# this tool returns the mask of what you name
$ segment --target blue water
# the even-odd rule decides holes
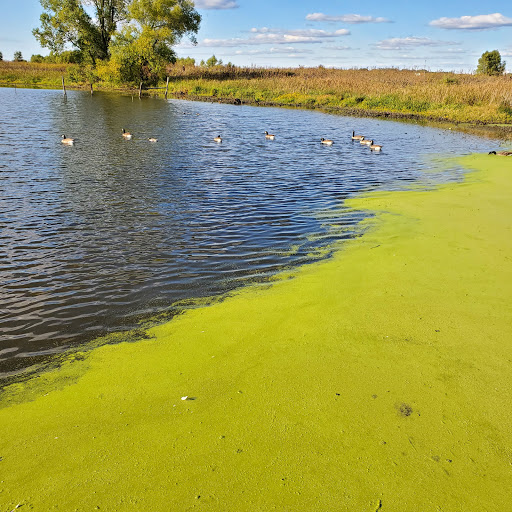
[[[312,111],[252,107],[133,97],[114,94],[69,91],[65,98],[61,91],[0,89],[0,338],[0,375],[18,371],[51,354],[109,332],[134,328],[141,319],[166,311],[178,300],[222,294],[248,282],[263,281],[282,269],[324,257],[326,247],[357,232],[356,225],[364,216],[343,207],[344,198],[372,188],[397,189],[424,178],[423,170],[432,168],[432,155],[456,155],[487,150],[486,141],[473,136],[397,122],[343,117]],[[385,147],[379,155],[349,139],[353,129],[370,137]],[[430,181],[458,179],[457,168],[427,175]],[[71,148],[60,144],[61,134],[77,139]],[[321,136],[335,140],[330,148],[320,144]],[[122,127],[134,134],[133,140],[123,140]],[[276,141],[265,140],[264,130],[276,134]],[[212,140],[219,134],[224,138],[220,145]],[[157,143],[148,142],[149,137],[159,138]]]

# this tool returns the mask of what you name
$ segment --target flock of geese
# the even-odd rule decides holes
[[[354,130],[351,137],[353,141],[359,141],[361,145],[365,145],[369,147],[372,151],[380,152],[383,146],[375,144],[373,139],[368,139],[362,135],[356,135]],[[75,139],[67,137],[63,134],[61,137],[61,143],[67,145],[73,145],[75,140]],[[329,146],[333,145],[334,141],[330,139],[321,138],[320,140],[321,144]],[[129,140],[132,139],[132,135],[129,131],[128,133],[123,127],[122,131],[122,135],[125,140]],[[264,132],[266,140],[275,140],[275,135],[268,133],[268,131]],[[216,143],[221,143],[223,138],[219,135],[213,139]],[[146,140],[153,143],[158,142],[158,138],[151,137]]]

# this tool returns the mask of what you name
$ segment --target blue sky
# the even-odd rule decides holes
[[[192,56],[199,62],[214,54],[226,63],[277,67],[288,66],[364,67],[425,68],[435,70],[471,71],[476,67],[478,59],[484,51],[498,49],[504,60],[511,61],[508,69],[512,71],[512,5],[510,1],[496,0],[488,7],[480,1],[450,1],[432,0],[428,2],[376,1],[353,2],[335,1],[314,2],[299,0],[261,0],[257,2],[245,0],[196,0],[196,6],[203,18],[196,47],[185,40],[176,49],[179,56]],[[42,9],[38,0],[1,0],[3,5],[0,23],[0,50],[6,60],[12,59],[14,51],[21,50],[25,59],[34,53],[48,54],[47,50],[41,49],[31,33],[32,28],[37,27]]]

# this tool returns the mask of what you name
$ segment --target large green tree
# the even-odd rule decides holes
[[[112,49],[112,58],[120,67],[123,80],[132,81],[156,79],[169,62],[175,62],[176,56],[173,47],[186,35],[195,43],[195,35],[199,28],[201,17],[194,7],[194,3],[189,0],[132,0],[128,6],[128,22],[116,36]]]
[[[157,76],[166,64],[175,60],[174,46],[185,36],[189,36],[194,43],[201,19],[191,0],[40,0],[44,10],[41,16],[41,28],[34,29],[33,33],[43,47],[47,47],[55,54],[61,54],[65,47],[70,45],[89,57],[94,65],[97,60],[107,61],[112,57],[114,69],[119,69],[123,81],[135,81]],[[94,15],[89,14],[92,8]]]
[[[504,61],[502,63],[500,51],[496,50],[484,52],[480,58],[478,64],[476,72],[477,74],[496,75],[501,75],[504,73],[506,64]]]
[[[103,60],[109,58],[110,54],[109,50],[112,38],[117,29],[118,23],[126,19],[128,0],[40,0],[44,11],[40,16],[41,27],[33,30],[34,35],[42,46],[48,48],[54,53],[60,54],[68,44],[79,50],[91,59],[93,64],[99,59]],[[88,13],[92,10],[93,14]]]

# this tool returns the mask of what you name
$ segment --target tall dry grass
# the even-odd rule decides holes
[[[389,69],[356,69],[294,68],[286,69],[246,68],[231,66],[220,66],[209,68],[194,66],[170,65],[167,70],[170,81],[170,92],[176,94],[232,100],[237,98],[250,103],[339,109],[356,113],[373,112],[470,123],[512,123],[512,75],[496,77],[441,72]],[[92,71],[84,74],[77,65],[0,61],[0,83],[30,86],[60,86],[62,75],[66,76],[66,81],[81,85],[101,79]],[[112,88],[113,84],[106,82],[97,82],[95,88]]]
[[[61,84],[61,77],[67,75],[68,65],[64,64],[36,63],[8,61],[0,61],[0,83],[8,85],[12,85],[35,86],[39,85],[44,86],[51,86]]]
[[[335,107],[419,115],[417,116],[467,122],[504,123],[512,122],[512,79],[510,75],[497,77],[439,72],[430,72],[390,69],[355,69],[347,70],[316,68],[278,69],[238,68],[229,69],[225,67],[209,68],[171,66],[168,71],[171,77],[174,90],[196,95],[234,97],[256,102],[267,102],[317,107]]]

